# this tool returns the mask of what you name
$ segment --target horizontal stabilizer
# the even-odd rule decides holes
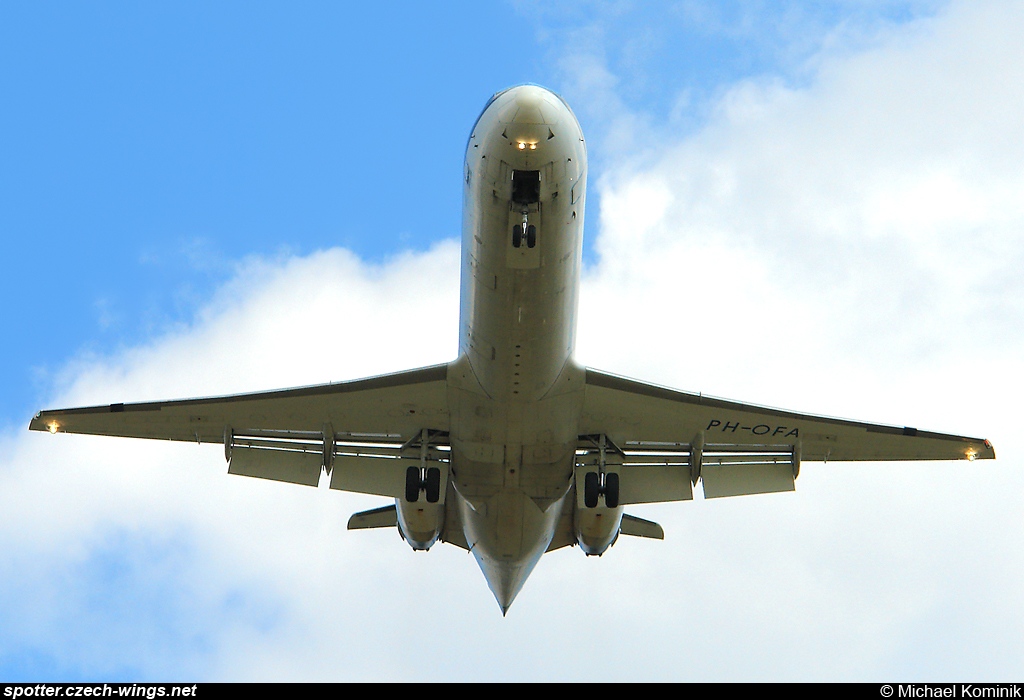
[[[620,529],[620,533],[624,535],[662,540],[664,539],[664,532],[662,527],[657,523],[626,514],[623,514]]]
[[[384,507],[360,512],[353,514],[350,518],[347,525],[347,529],[351,530],[393,527],[397,527],[397,509],[395,505],[390,505]]]

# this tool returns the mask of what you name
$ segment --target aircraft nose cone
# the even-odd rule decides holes
[[[517,107],[516,113],[512,120],[513,123],[520,124],[541,124],[546,123],[542,108],[543,101],[540,95],[534,90],[524,89],[517,93],[515,102]]]
[[[519,125],[531,125],[556,124],[559,120],[558,98],[547,90],[538,86],[524,85],[512,89],[512,99],[502,121]]]

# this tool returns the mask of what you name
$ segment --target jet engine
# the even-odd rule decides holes
[[[601,555],[615,542],[620,531],[624,511],[620,504],[620,469],[626,454],[604,434],[581,436],[577,446],[574,479],[576,494],[574,513],[574,525],[576,538],[581,548],[587,556]]]
[[[434,466],[423,468],[416,466],[409,466],[406,473],[406,485],[404,497],[396,499],[398,528],[402,536],[414,550],[428,550],[438,539],[444,525],[445,508],[443,495],[447,485],[447,470]]]
[[[574,513],[574,522],[576,538],[583,552],[589,556],[602,555],[618,538],[624,509],[619,505],[619,474],[615,471],[597,471],[581,466],[576,468],[576,495]]]

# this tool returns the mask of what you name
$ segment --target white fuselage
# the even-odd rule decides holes
[[[582,406],[584,374],[572,361],[578,303],[587,162],[585,145],[577,119],[560,97],[538,86],[515,86],[495,96],[480,115],[468,142],[464,171],[464,207],[459,358],[449,368],[449,407],[451,414],[452,478],[463,532],[501,606],[506,609],[551,541],[557,525],[571,504],[574,458]]]

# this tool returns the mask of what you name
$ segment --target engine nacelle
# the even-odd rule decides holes
[[[402,536],[414,550],[428,550],[437,540],[441,534],[445,518],[445,498],[448,485],[448,471],[446,463],[438,466],[421,467],[410,465],[406,471],[406,485],[404,497],[396,499],[398,528]]]
[[[414,550],[427,550],[436,542],[440,535],[444,524],[445,508],[444,503],[430,503],[423,500],[416,502],[409,502],[403,499],[396,499],[398,527],[402,536]]]
[[[623,507],[618,505],[618,472],[600,473],[580,466],[576,470],[576,495],[574,513],[574,522],[576,539],[584,553],[590,556],[603,554],[616,540],[620,530],[623,512]]]

